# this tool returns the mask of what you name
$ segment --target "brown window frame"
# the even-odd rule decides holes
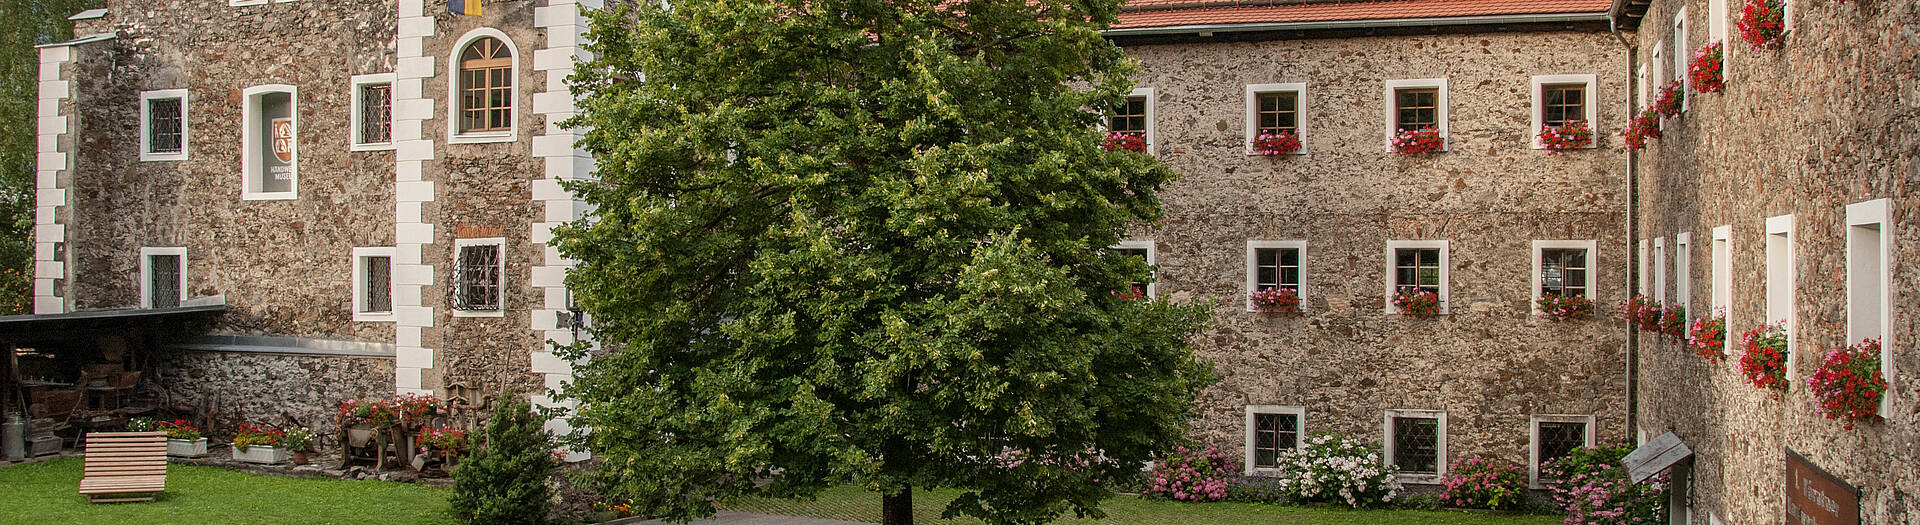
[[[1576,297],[1586,297],[1591,287],[1592,272],[1591,255],[1586,248],[1541,248],[1540,284],[1541,297],[1556,295]],[[1568,276],[1570,271],[1579,271],[1579,284],[1571,284]],[[1568,259],[1577,254],[1580,262],[1577,266],[1568,263]],[[1549,275],[1551,269],[1560,271],[1558,278],[1550,280]],[[1557,279],[1558,285],[1552,284]]]
[[[481,37],[468,44],[461,52],[458,76],[458,133],[480,133],[512,131],[514,123],[514,85],[515,79],[514,52],[504,41],[493,37]]]
[[[1272,248],[1255,248],[1255,291],[1273,288],[1290,288],[1298,292],[1300,288],[1301,270],[1300,249],[1289,247],[1276,247]],[[1291,255],[1292,264],[1287,264],[1286,255]],[[1288,279],[1288,270],[1291,270],[1291,279]]]
[[[1395,266],[1394,291],[1409,288],[1418,288],[1439,294],[1446,276],[1444,269],[1444,260],[1441,256],[1442,248],[1396,248],[1394,252],[1395,258]],[[1421,277],[1423,270],[1433,270],[1434,281],[1430,283]],[[1433,264],[1427,264],[1420,259],[1427,251],[1433,254]],[[1408,265],[1404,258],[1407,254],[1413,257],[1412,263]],[[1411,283],[1407,282],[1406,276],[1412,276]]]
[[[1439,129],[1440,121],[1439,107],[1440,91],[1438,87],[1410,87],[1394,89],[1395,127],[1397,132],[1423,128]],[[1420,95],[1428,95],[1432,96],[1431,105],[1411,105],[1405,100],[1408,95],[1416,97]],[[1421,111],[1431,112],[1431,120],[1423,121],[1409,121],[1406,117],[1407,111],[1413,111],[1417,117]],[[1420,101],[1416,98],[1412,101],[1416,104]]]
[[[1571,122],[1587,120],[1586,103],[1587,85],[1583,83],[1560,83],[1541,85],[1541,121],[1544,127],[1557,127]],[[1557,103],[1553,102],[1552,95],[1557,92],[1561,94],[1561,102]],[[1550,116],[1557,107],[1560,111],[1560,119],[1555,119]]]
[[[1276,469],[1281,467],[1279,461],[1284,452],[1297,450],[1301,437],[1301,415],[1289,412],[1256,412],[1252,414],[1254,422],[1253,429],[1253,449],[1249,453],[1253,455],[1252,467],[1256,469]],[[1283,420],[1291,424],[1282,424]]]
[[[1107,118],[1108,132],[1133,133],[1145,137],[1150,125],[1148,121],[1147,98],[1143,96],[1128,96],[1120,105],[1114,108]],[[1137,128],[1131,125],[1138,122]],[[1137,108],[1139,112],[1133,112]]]
[[[1277,132],[1285,130],[1299,134],[1299,92],[1295,91],[1256,92],[1255,99],[1256,137],[1262,132]],[[1291,109],[1281,109],[1281,101],[1291,102]],[[1268,101],[1274,101],[1273,109],[1269,109]],[[1283,121],[1291,121],[1291,125],[1283,125]]]

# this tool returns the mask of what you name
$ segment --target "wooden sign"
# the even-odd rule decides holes
[[[1641,445],[1622,459],[1622,464],[1626,468],[1633,483],[1640,483],[1654,476],[1675,464],[1690,457],[1693,453],[1674,432],[1667,432]]]
[[[1786,492],[1787,496],[1786,523],[1792,525],[1859,525],[1861,521],[1858,489],[1846,483],[1822,469],[1791,449],[1786,449]]]
[[[276,157],[283,163],[289,163],[293,161],[294,152],[295,130],[291,118],[278,118],[271,121],[272,139],[272,150]]]

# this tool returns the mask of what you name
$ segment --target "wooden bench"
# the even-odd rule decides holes
[[[77,492],[87,496],[89,503],[152,501],[157,493],[164,491],[167,464],[166,460],[167,440],[165,432],[112,432],[92,433],[85,435],[84,473]],[[135,497],[105,497],[139,495]]]

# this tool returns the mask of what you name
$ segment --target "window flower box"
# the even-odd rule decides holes
[[[1659,139],[1662,135],[1660,129],[1660,115],[1650,109],[1643,111],[1637,116],[1630,120],[1628,126],[1623,133],[1624,141],[1632,151],[1638,151],[1644,149],[1649,139]]]
[[[1287,315],[1297,315],[1301,314],[1300,305],[1300,299],[1296,289],[1285,287],[1273,287],[1251,292],[1250,297],[1256,310],[1262,313],[1271,313]]]
[[[1432,318],[1440,314],[1440,302],[1438,296],[1435,292],[1415,287],[1401,287],[1392,298],[1392,303],[1401,314],[1422,319]]]
[[[1138,132],[1108,132],[1101,147],[1107,151],[1117,151],[1122,150],[1142,153],[1146,153],[1147,145],[1143,134]]]
[[[1785,10],[1781,0],[1748,0],[1736,24],[1741,39],[1747,42],[1756,51],[1778,50],[1784,47],[1785,29]]]
[[[273,446],[254,445],[243,448],[236,446],[233,451],[233,459],[243,462],[258,464],[280,464],[290,461],[292,452],[285,448]]]
[[[236,460],[251,463],[275,464],[285,462],[289,459],[290,451],[286,446],[286,431],[271,427],[249,424],[241,424],[232,443],[234,451],[233,456]]]
[[[1545,126],[1537,136],[1543,148],[1551,155],[1558,155],[1570,150],[1588,147],[1593,143],[1592,128],[1585,120],[1575,120],[1559,126]]]
[[[1265,156],[1275,156],[1292,154],[1298,152],[1302,146],[1302,142],[1294,131],[1284,129],[1277,132],[1261,131],[1252,142],[1254,153]]]
[[[1818,402],[1820,411],[1826,418],[1844,420],[1846,429],[1852,429],[1856,423],[1878,421],[1880,417],[1877,412],[1882,397],[1887,389],[1887,383],[1882,375],[1881,344],[1878,338],[1864,340],[1848,347],[1829,351],[1824,357],[1819,367],[1807,381],[1810,390]]]
[[[1587,319],[1594,313],[1594,303],[1589,299],[1583,296],[1565,296],[1558,294],[1548,294],[1537,300],[1536,305],[1540,312],[1539,317],[1555,321],[1567,321]]]
[[[1687,340],[1688,330],[1688,323],[1686,309],[1683,305],[1668,305],[1662,312],[1659,321],[1658,333],[1675,340],[1683,342]]]
[[[1748,382],[1758,388],[1774,390],[1776,399],[1788,389],[1788,383],[1785,378],[1786,372],[1787,338],[1783,326],[1777,324],[1763,324],[1744,333],[1741,340],[1743,351],[1741,362],[1741,370]]]
[[[1716,41],[1695,51],[1689,66],[1689,85],[1694,91],[1702,93],[1712,93],[1724,90],[1723,66],[1724,55],[1722,42]]]
[[[1643,332],[1657,333],[1659,329],[1659,321],[1661,314],[1661,308],[1656,302],[1641,295],[1636,294],[1628,299],[1624,305],[1623,310],[1629,325]]]
[[[1685,91],[1680,80],[1673,80],[1662,87],[1660,93],[1653,106],[1655,110],[1664,117],[1676,117],[1683,111],[1683,102],[1685,95]]]
[[[202,436],[198,429],[184,419],[179,419],[169,422],[159,422],[149,417],[132,418],[127,425],[127,431],[139,432],[162,431],[167,434],[167,457],[196,458],[207,455],[207,439]]]
[[[167,442],[167,456],[177,458],[197,458],[206,456],[208,452],[208,439],[201,437],[193,440],[169,438]]]
[[[1689,325],[1687,340],[1689,345],[1695,353],[1711,362],[1717,362],[1724,357],[1724,348],[1726,336],[1725,316],[1724,312],[1716,312],[1712,315],[1697,318]]]
[[[1409,156],[1421,156],[1441,151],[1445,144],[1445,140],[1434,127],[1426,126],[1421,128],[1401,130],[1391,142],[1396,153]]]

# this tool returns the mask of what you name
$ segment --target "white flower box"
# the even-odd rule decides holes
[[[291,457],[291,452],[285,449],[277,447],[255,445],[247,447],[244,451],[237,447],[233,449],[233,459],[242,462],[260,464],[278,464],[288,462]]]
[[[205,456],[208,452],[208,440],[203,437],[192,441],[171,438],[167,440],[167,457],[196,458]]]

